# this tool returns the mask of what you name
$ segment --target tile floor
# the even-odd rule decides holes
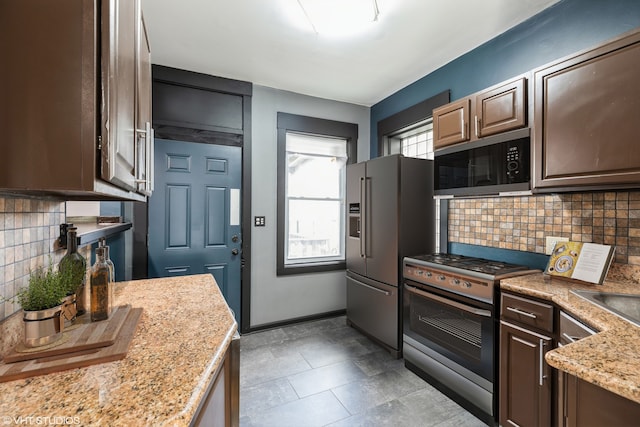
[[[395,360],[385,351],[345,323],[345,317],[341,316],[244,335],[241,339],[240,374],[240,427],[290,426],[301,427],[321,426],[344,427],[367,426],[421,427],[434,426],[485,426],[482,422],[407,369],[402,360]]]

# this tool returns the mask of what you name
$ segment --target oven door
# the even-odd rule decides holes
[[[429,287],[421,284],[405,280],[404,288],[403,333],[421,345],[441,355],[443,359],[459,365],[492,383],[494,379],[494,340],[495,330],[493,306],[489,304]]]

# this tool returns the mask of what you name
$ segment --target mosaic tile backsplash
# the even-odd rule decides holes
[[[620,191],[541,195],[533,196],[450,200],[448,223],[449,242],[454,242],[539,253],[545,253],[545,235],[566,237],[573,241],[616,245],[615,263],[640,265],[640,191]]]
[[[65,221],[65,203],[59,201],[0,197],[0,321],[20,309],[19,305],[6,300],[14,297],[18,289],[27,285],[30,271],[48,265],[49,259],[56,264],[65,253],[65,250],[55,250],[54,244],[59,234],[59,225]]]

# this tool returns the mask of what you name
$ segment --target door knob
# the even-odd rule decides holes
[[[237,243],[239,239],[238,235],[233,235],[231,239],[233,241],[231,242]]]
[[[233,255],[237,255],[239,254],[239,250],[235,248],[234,249],[233,248],[231,252],[232,254]]]

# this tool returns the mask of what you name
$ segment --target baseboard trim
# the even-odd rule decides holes
[[[273,329],[285,326],[290,326],[294,324],[303,323],[311,321],[321,320],[327,318],[337,317],[346,314],[346,309],[341,309],[343,310],[339,310],[306,316],[295,318],[289,319],[282,321],[275,322],[259,325],[251,327],[246,331],[242,332],[242,335],[258,332],[266,330]]]

